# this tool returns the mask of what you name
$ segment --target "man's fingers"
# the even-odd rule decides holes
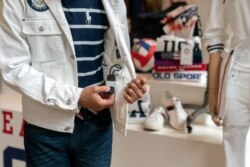
[[[138,79],[136,80],[136,84],[139,85],[139,82],[141,86],[139,87],[142,91],[143,94],[147,92],[146,82],[146,78],[144,77],[138,76]]]
[[[126,87],[124,96],[125,100],[129,103],[133,103],[134,102],[143,96],[144,92],[145,94],[147,90],[146,83],[146,79],[143,77],[139,75],[137,75],[137,78],[132,80],[132,81],[127,84],[127,89]]]
[[[107,92],[110,91],[110,87],[108,86],[104,86],[106,85],[102,86],[94,86],[94,88],[93,88],[95,93]]]
[[[114,103],[114,95],[111,95],[107,98],[102,98],[100,95],[100,99],[99,97],[95,106],[92,106],[97,109],[95,111],[97,112],[109,107],[111,107]]]
[[[137,97],[139,98],[143,96],[143,93],[139,86],[141,85],[138,86],[135,82],[130,82],[128,85],[127,90],[126,88],[126,92],[129,94],[133,94],[131,93],[136,94]]]
[[[114,103],[114,95],[109,95],[111,96],[102,99],[102,105],[101,103],[102,107],[106,108],[112,106]]]
[[[214,112],[215,113],[211,113],[212,119],[214,123],[218,126],[221,126],[222,124],[222,119],[221,121],[218,117],[218,114]]]
[[[212,119],[214,123],[218,126],[221,126],[222,124],[222,122],[220,120],[216,119]]]
[[[127,94],[132,100],[136,100],[137,99],[137,95],[135,91],[131,88],[127,87],[125,90],[125,94]]]
[[[125,93],[124,96],[125,100],[129,103],[132,104],[134,101],[133,100],[129,95]]]
[[[140,75],[137,75],[137,79],[139,79],[141,83],[141,85],[147,84],[146,83],[146,78]]]
[[[142,93],[145,94],[147,92],[147,88],[146,85],[143,85],[141,88]]]
[[[143,95],[145,93],[146,93],[147,90],[145,82],[144,84],[142,84],[142,80],[140,79],[136,79],[132,81],[132,83],[136,84],[137,88],[141,90]],[[143,82],[144,82],[144,81],[143,80]]]

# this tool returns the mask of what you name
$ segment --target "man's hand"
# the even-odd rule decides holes
[[[80,99],[78,103],[81,107],[86,108],[87,108],[98,113],[100,111],[113,105],[114,103],[114,95],[112,94],[107,94],[106,91],[107,93],[110,89],[110,87],[106,86],[92,86],[84,88],[84,89],[81,94]]]
[[[147,90],[146,87],[146,79],[144,77],[137,75],[136,79],[134,79],[130,82],[128,84],[126,88],[125,87],[125,92],[124,97],[127,102],[131,104],[133,103],[140,98],[145,94]]]
[[[221,126],[222,125],[222,121],[218,118],[218,110],[217,106],[218,100],[218,93],[216,92],[211,92],[213,91],[209,92],[209,108],[211,116],[211,117],[213,121],[217,126]]]

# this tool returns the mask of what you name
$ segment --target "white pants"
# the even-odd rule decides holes
[[[248,72],[237,69],[237,70],[233,67],[231,71],[230,70],[227,88],[226,107],[226,115],[224,119],[223,138],[224,136],[224,149],[226,157],[226,167],[245,167],[245,153],[247,133],[248,133],[250,122],[250,71]]]

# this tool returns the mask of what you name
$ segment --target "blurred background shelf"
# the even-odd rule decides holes
[[[152,76],[152,74],[149,74],[141,73],[138,75],[142,75],[147,78],[147,82],[150,86],[150,92],[152,108],[154,108],[158,106],[162,103],[161,99],[163,98],[166,91],[169,91],[172,95],[177,97],[180,98],[181,102],[187,104],[191,104],[199,106],[202,106],[204,102],[204,98],[206,90],[207,83],[188,82],[178,81],[159,80],[155,80]]]

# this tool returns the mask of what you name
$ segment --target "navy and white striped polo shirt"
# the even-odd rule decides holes
[[[109,27],[108,19],[101,0],[62,0],[62,4],[64,9],[65,15],[69,24],[74,43],[76,54],[78,70],[79,86],[83,88],[87,86],[94,85],[101,85],[104,83],[103,74],[102,63],[104,48],[104,36],[105,32]]]

